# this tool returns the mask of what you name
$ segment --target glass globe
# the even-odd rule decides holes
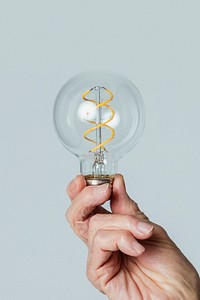
[[[135,85],[127,78],[119,74],[106,71],[88,71],[75,76],[65,83],[59,92],[54,105],[54,123],[59,138],[63,145],[71,152],[79,158],[80,162],[80,171],[85,177],[88,184],[100,184],[106,182],[110,182],[117,171],[117,164],[118,160],[135,146],[142,134],[145,123],[145,119],[144,106],[141,94]]]

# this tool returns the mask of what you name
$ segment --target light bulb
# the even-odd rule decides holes
[[[89,71],[76,75],[64,84],[57,96],[54,107],[54,122],[57,133],[60,140],[67,149],[79,158],[81,174],[85,176],[86,181],[88,185],[95,185],[107,182],[112,183],[114,176],[117,171],[118,160],[135,146],[142,134],[144,128],[145,120],[144,106],[141,94],[135,85],[127,78],[119,74],[106,71]]]

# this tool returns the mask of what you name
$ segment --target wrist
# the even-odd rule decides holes
[[[196,286],[196,292],[195,290],[194,295],[192,299],[196,300],[200,300],[200,280],[198,277],[198,282]]]
[[[200,279],[198,274],[194,267],[190,269],[185,276],[181,276],[181,279],[177,280],[176,279],[172,282],[171,283],[171,288],[169,294],[169,299],[178,300],[200,300]]]
[[[189,292],[188,293],[188,297],[184,298],[187,299],[196,300],[200,300],[200,278],[196,270],[193,271],[195,272],[191,275],[192,274],[188,274],[188,276],[191,276],[192,280],[192,282],[191,287],[188,288]]]

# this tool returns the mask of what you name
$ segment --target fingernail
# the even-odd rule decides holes
[[[154,226],[145,222],[139,222],[137,226],[138,230],[142,233],[147,234],[149,233],[153,230]]]
[[[109,183],[105,183],[107,184],[100,185],[93,187],[94,189],[94,194],[97,195],[101,194],[106,192],[109,187]]]
[[[133,249],[139,254],[145,251],[145,249],[141,244],[134,242],[132,245]]]

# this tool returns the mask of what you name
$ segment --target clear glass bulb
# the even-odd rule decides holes
[[[106,71],[88,71],[77,75],[67,81],[61,89],[56,99],[54,107],[54,122],[57,133],[60,140],[67,149],[79,158],[80,164],[80,171],[85,177],[88,184],[100,184],[106,182],[111,182],[117,170],[117,166],[118,160],[135,146],[142,134],[144,128],[145,120],[144,106],[141,94],[135,85],[127,78],[119,74]]]

